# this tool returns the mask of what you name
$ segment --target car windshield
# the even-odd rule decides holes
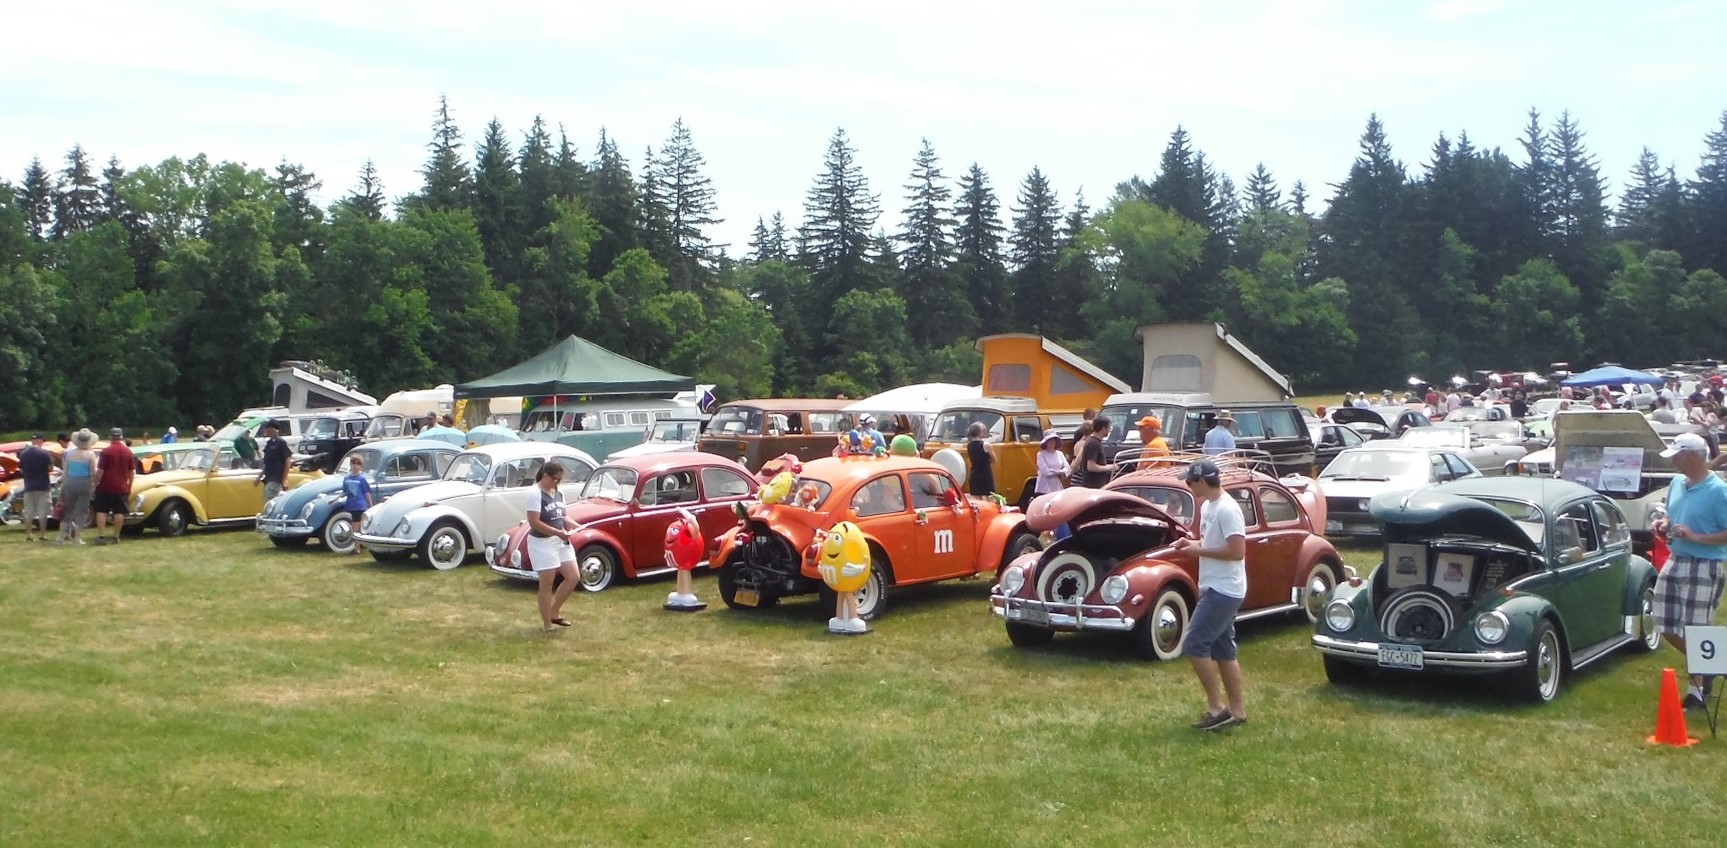
[[[176,468],[181,470],[209,471],[214,464],[216,453],[215,449],[201,449],[186,452]]]
[[[1408,429],[1399,439],[1402,443],[1418,447],[1446,447],[1455,448],[1468,446],[1470,438],[1468,429],[1445,427],[1426,427]]]
[[[1561,400],[1558,398],[1544,398],[1535,401],[1531,407],[1532,414],[1545,416],[1550,415],[1559,407]]]
[[[350,468],[349,463],[352,458],[358,457],[362,460],[362,473],[369,473],[378,470],[380,466],[381,454],[380,450],[365,448],[357,448],[350,451],[339,463],[338,468],[345,474]]]
[[[961,443],[969,440],[968,433],[970,426],[977,422],[983,423],[989,431],[986,441],[999,442],[1002,436],[1004,419],[1001,414],[985,410],[954,410],[940,414],[930,436],[931,441],[951,443]]]
[[[250,429],[245,423],[236,421],[221,428],[212,436],[211,441],[218,442],[231,442],[240,435]]]
[[[1122,487],[1117,490],[1136,496],[1155,505],[1182,524],[1188,524],[1193,514],[1193,497],[1188,490],[1170,487],[1150,486]]]
[[[403,434],[404,420],[402,416],[394,415],[383,415],[373,419],[369,424],[366,433],[366,439],[380,439],[397,437]]]
[[[812,510],[818,510],[825,502],[832,491],[832,485],[824,481],[802,478],[796,481],[796,488],[793,493],[792,502]]]
[[[491,465],[491,457],[480,453],[464,453],[456,457],[445,473],[442,479],[452,481],[464,481],[479,485],[484,485]]]
[[[647,441],[656,442],[682,443],[695,441],[698,433],[699,427],[697,422],[664,420],[656,422],[649,430]]]
[[[1323,480],[1376,480],[1387,481],[1392,479],[1414,477],[1425,478],[1429,468],[1429,462],[1425,454],[1413,452],[1374,450],[1346,450],[1338,455],[1319,476]]]
[[[1149,415],[1157,417],[1163,424],[1165,431],[1171,431],[1177,426],[1173,423],[1182,420],[1183,411],[1173,406],[1142,403],[1108,405],[1103,408],[1100,415],[1109,419],[1112,423],[1112,428],[1105,442],[1112,445],[1123,441],[1138,442],[1139,438],[1136,422]]]
[[[331,417],[315,419],[302,434],[302,438],[314,439],[331,437],[337,434],[340,428],[340,423],[338,419]]]
[[[1538,544],[1543,541],[1545,525],[1545,515],[1541,509],[1527,502],[1514,500],[1483,497],[1477,497],[1476,499],[1493,507],[1508,516]]]
[[[578,499],[601,498],[623,502],[631,500],[634,496],[639,475],[632,469],[614,466],[607,466],[595,470],[586,482],[577,497]]]
[[[719,409],[710,421],[708,427],[709,434],[723,436],[758,435],[762,433],[764,416],[762,410],[745,407],[728,405]]]

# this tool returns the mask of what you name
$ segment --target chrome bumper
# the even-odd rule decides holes
[[[1115,632],[1130,632],[1136,622],[1135,618],[1123,616],[1118,608],[1112,606],[1077,604],[1057,604],[1034,600],[993,596],[991,600],[992,613],[1011,622],[1061,631],[1097,630]]]
[[[539,578],[535,572],[525,569],[511,567],[494,563],[489,563],[490,570],[504,577],[520,581],[537,583]]]
[[[353,538],[356,543],[362,545],[369,550],[400,551],[417,548],[418,540],[363,534],[355,534]]]
[[[1437,667],[1485,671],[1513,669],[1525,665],[1527,658],[1527,650],[1466,653],[1430,651],[1423,650],[1422,654],[1423,664]],[[1316,633],[1312,638],[1312,645],[1324,654],[1378,665],[1379,643],[1345,640]]]
[[[295,536],[310,536],[314,531],[307,522],[299,519],[277,518],[260,518],[255,522],[259,532],[272,536],[290,537]]]

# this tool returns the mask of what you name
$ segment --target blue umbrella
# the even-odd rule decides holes
[[[486,424],[475,427],[467,432],[468,443],[475,445],[483,445],[504,442],[521,441],[520,435],[506,426],[494,424]]]
[[[1603,386],[1621,386],[1625,384],[1648,385],[1655,386],[1665,384],[1665,379],[1660,376],[1619,366],[1608,365],[1600,367],[1571,376],[1563,381],[1562,385],[1574,388],[1591,388]]]
[[[456,428],[439,425],[423,430],[417,437],[421,439],[434,439],[444,441],[457,447],[465,447],[467,443],[466,433]]]

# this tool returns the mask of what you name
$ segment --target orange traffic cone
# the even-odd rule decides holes
[[[1671,668],[1665,668],[1663,674],[1655,733],[1646,739],[1647,743],[1682,747],[1698,744],[1699,740],[1688,735],[1675,670]]]

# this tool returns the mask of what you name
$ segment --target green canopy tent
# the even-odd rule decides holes
[[[666,395],[695,390],[694,378],[673,374],[629,359],[576,336],[572,335],[532,358],[492,375],[454,386],[454,399],[465,399],[541,395],[574,395],[597,396],[630,395]]]

